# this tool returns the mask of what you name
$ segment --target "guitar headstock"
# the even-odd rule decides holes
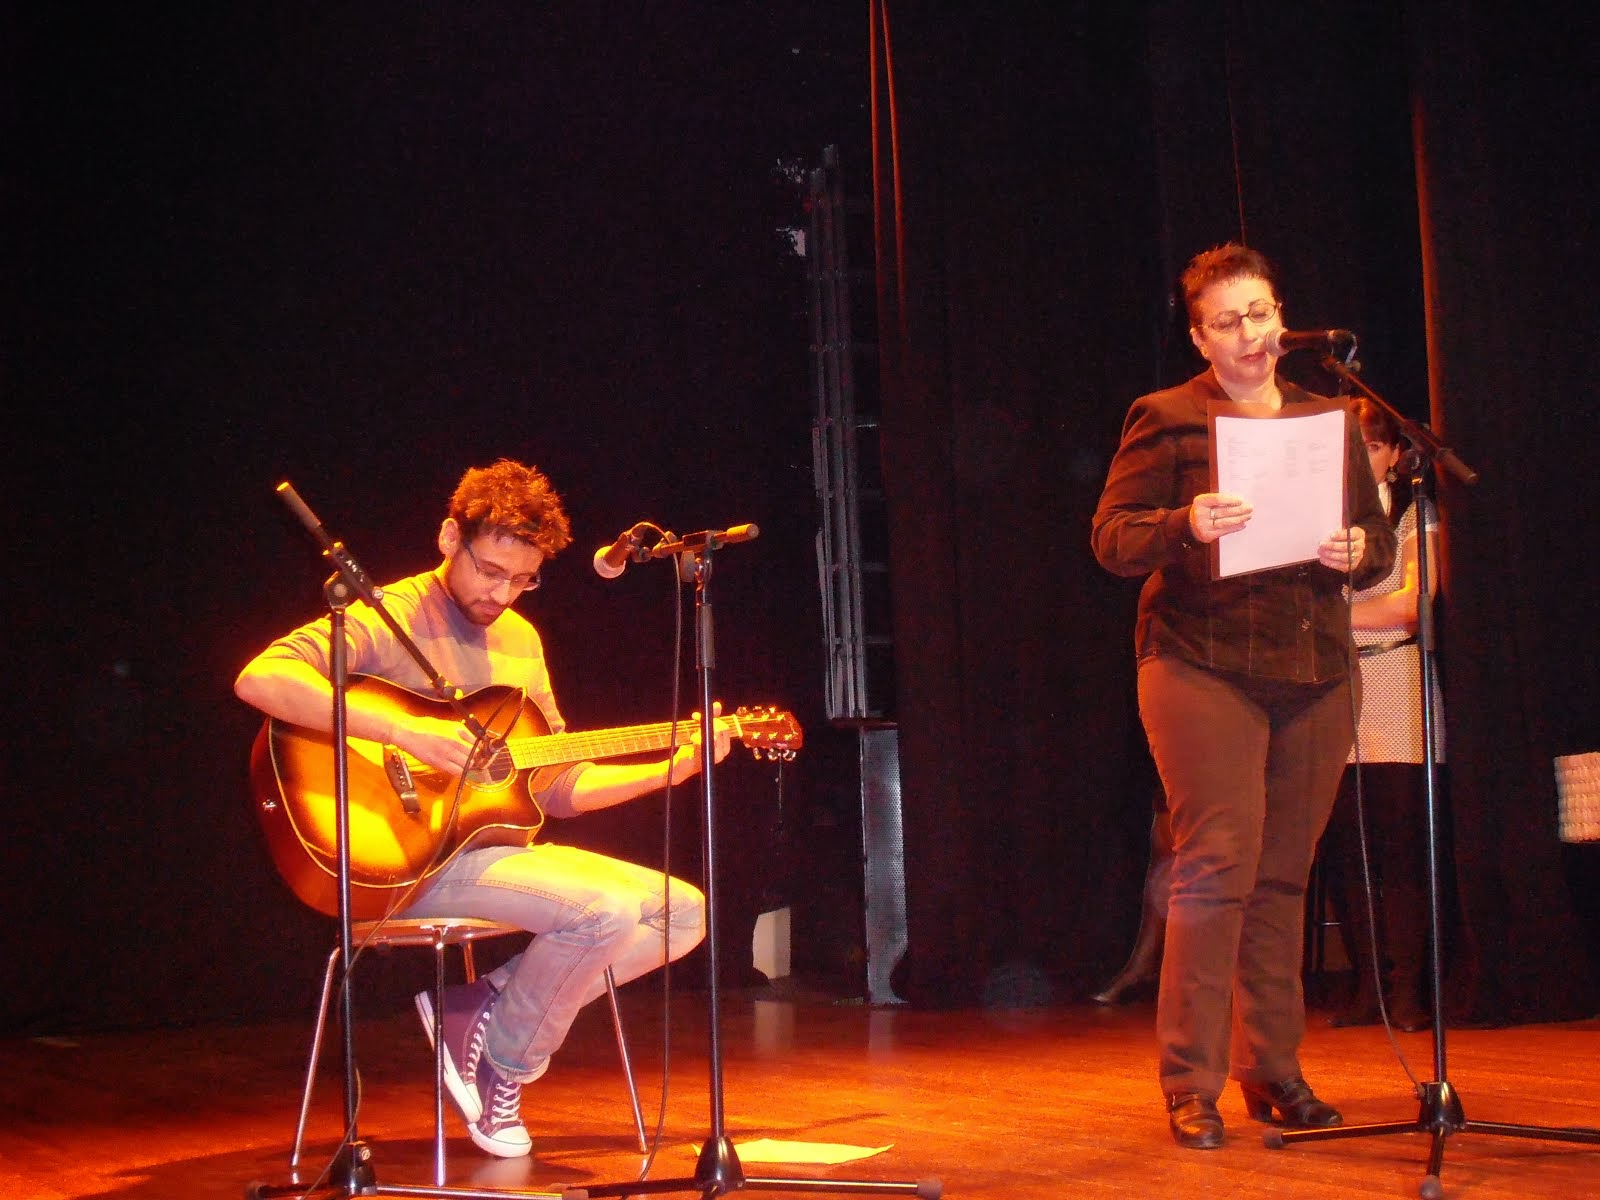
[[[742,744],[749,748],[757,758],[787,761],[794,759],[803,742],[803,733],[800,725],[793,715],[774,706],[752,708],[740,707],[734,715],[735,732]]]

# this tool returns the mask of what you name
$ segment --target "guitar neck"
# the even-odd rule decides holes
[[[625,756],[665,749],[671,745],[688,745],[700,727],[698,722],[662,722],[594,731],[549,734],[527,738],[513,738],[507,744],[515,768],[524,769]],[[735,737],[740,735],[740,723],[738,717],[719,717],[719,721],[731,726]]]

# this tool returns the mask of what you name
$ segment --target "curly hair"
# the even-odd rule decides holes
[[[1247,278],[1261,278],[1271,287],[1274,297],[1278,296],[1276,267],[1260,252],[1236,243],[1226,243],[1197,254],[1186,267],[1180,278],[1180,287],[1191,326],[1199,325],[1200,316],[1197,306],[1200,295],[1212,285]]]
[[[470,543],[486,530],[505,534],[535,547],[550,557],[571,543],[570,522],[549,479],[537,469],[503,457],[491,466],[471,468],[464,473],[451,498],[448,515],[459,524],[464,541]]]

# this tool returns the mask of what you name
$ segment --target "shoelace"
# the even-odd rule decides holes
[[[474,1027],[466,1048],[465,1060],[459,1069],[463,1079],[469,1082],[475,1080],[478,1066],[482,1058],[486,1040],[486,1033],[489,1020],[489,1011],[485,1008]]]
[[[488,1130],[496,1130],[508,1125],[520,1124],[520,1104],[521,1084],[501,1077],[496,1079],[491,1092],[490,1104],[486,1106],[483,1126]]]

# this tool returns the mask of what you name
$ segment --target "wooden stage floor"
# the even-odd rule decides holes
[[[822,1168],[744,1161],[745,1175],[804,1180],[940,1181],[951,1200],[1131,1196],[1283,1198],[1416,1197],[1424,1177],[1430,1138],[1414,1131],[1267,1149],[1233,1089],[1222,1100],[1229,1141],[1217,1152],[1182,1151],[1170,1141],[1154,1078],[1150,1004],[1110,1010],[1079,1006],[1006,1012],[932,1012],[837,1003],[820,996],[751,989],[722,993],[724,1127],[736,1146],[761,1138],[888,1148],[845,1167]],[[308,1183],[335,1144],[343,1103],[337,1036],[320,1075],[302,1178],[292,1181],[287,1168],[309,1021],[0,1042],[0,1197],[240,1200],[251,1181]],[[524,1115],[536,1142],[532,1159],[498,1162],[476,1151],[451,1113],[447,1188],[520,1193],[620,1183],[636,1178],[641,1166],[604,1005],[586,1010],[548,1075],[524,1093]],[[1600,1020],[1450,1033],[1446,1071],[1470,1121],[1540,1126],[1599,1126]],[[363,1083],[359,1123],[380,1187],[433,1187],[431,1061],[409,1010],[357,1020],[357,1055]],[[670,1028],[670,1088],[653,1179],[693,1178],[695,1142],[710,1129],[706,994],[680,991],[663,1021],[660,990],[647,979],[623,992],[648,1123],[653,1123],[662,1092],[663,1024]],[[1464,1200],[1600,1195],[1600,1147],[1468,1130],[1447,1139],[1442,1174],[1445,1195]],[[1400,1058],[1379,1028],[1332,1030],[1314,1013],[1303,1057],[1309,1079],[1355,1123],[1416,1120],[1419,1108]],[[1399,1046],[1418,1080],[1435,1078],[1432,1034],[1399,1035]]]

